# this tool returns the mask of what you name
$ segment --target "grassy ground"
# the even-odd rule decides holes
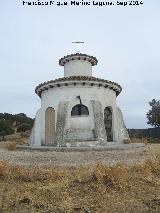
[[[40,166],[35,164],[29,166],[11,165],[4,161],[0,161],[0,212],[9,213],[27,213],[36,212],[47,213],[51,212],[58,213],[80,212],[107,213],[160,213],[160,158],[158,155],[154,160],[139,164],[131,165],[126,165],[118,164],[114,166],[108,166],[98,162],[92,165],[84,166],[68,167]]]
[[[117,164],[112,166],[100,161],[87,165],[65,166],[61,166],[35,164],[25,165],[8,162],[4,160],[0,160],[0,213],[66,213],[127,213],[160,213],[160,150],[158,145],[154,145],[148,149],[143,151],[142,155],[150,155],[151,159],[144,162],[129,164]],[[2,146],[10,150],[16,149],[15,148],[14,144],[21,143],[25,143],[27,139],[22,139],[22,141],[11,141],[3,143]],[[10,151],[11,156],[15,151]]]

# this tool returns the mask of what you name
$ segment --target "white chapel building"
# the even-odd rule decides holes
[[[120,93],[122,89],[120,85],[114,82],[108,80],[97,78],[92,76],[92,67],[98,64],[96,57],[80,53],[75,54],[67,55],[59,60],[59,65],[64,67],[64,77],[39,84],[35,90],[36,94],[41,98],[41,108],[37,111],[33,128],[31,133],[30,142],[31,147],[45,146],[62,147],[96,147],[112,145],[121,145],[125,139],[129,139],[128,133],[125,126],[121,110],[117,107],[116,98]]]

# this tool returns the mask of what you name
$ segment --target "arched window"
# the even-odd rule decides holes
[[[71,114],[71,116],[78,116],[85,115],[89,115],[89,112],[87,107],[81,104],[77,104],[79,105],[75,105],[72,109]]]

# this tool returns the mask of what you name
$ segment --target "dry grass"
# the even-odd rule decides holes
[[[10,151],[17,149],[16,148],[17,143],[13,142],[10,142],[5,144],[5,148],[6,148]]]
[[[7,212],[22,213],[36,212],[47,213],[51,212],[58,213],[87,212],[87,208],[92,213],[113,213],[160,213],[160,158],[158,157],[153,160],[147,161],[145,163],[130,165],[118,164],[114,166],[110,166],[106,165],[101,162],[96,162],[94,165],[70,167],[65,166],[61,167],[47,166],[41,166],[34,164],[28,166],[14,165],[10,164],[5,161],[0,161],[0,212],[9,213]]]
[[[132,138],[129,140],[127,139],[123,141],[124,144],[137,143],[143,143],[147,145],[149,142],[150,141],[146,138],[140,138],[142,139],[136,138]]]
[[[159,150],[151,146],[149,150],[145,151],[145,155],[154,157],[152,160],[148,160],[143,163],[138,163],[131,165],[119,164],[112,166],[110,166],[98,161],[91,165],[71,166],[65,166],[61,167],[50,165],[44,166],[40,166],[40,164],[32,164],[28,166],[25,166],[8,163],[7,161],[0,160],[0,213],[50,213],[86,213],[88,208],[91,213],[160,213],[160,157]],[[6,147],[8,144],[8,149],[13,150],[16,143],[25,143],[26,139],[15,139],[4,143]],[[137,142],[142,142],[146,143],[147,139],[131,139],[130,143]]]
[[[16,149],[16,145],[18,144],[19,145],[27,144],[28,143],[30,131],[26,131],[28,132],[20,133],[13,133],[15,134],[5,136],[5,141],[2,141],[2,138],[0,138],[0,149],[2,146],[2,148],[4,147],[11,151]]]
[[[29,143],[28,142],[28,138],[20,138],[18,139],[14,139],[7,141],[4,142],[4,147],[9,150],[11,151],[16,149],[16,145],[21,145]]]

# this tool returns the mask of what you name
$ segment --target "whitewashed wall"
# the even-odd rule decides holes
[[[64,86],[55,88],[51,88],[47,90],[42,93],[41,102],[41,109],[39,113],[37,115],[35,128],[36,128],[33,139],[32,140],[31,144],[34,145],[39,145],[44,142],[45,138],[45,112],[48,107],[53,107],[55,110],[55,121],[57,121],[57,116],[58,106],[61,101],[69,101],[69,104],[67,114],[67,118],[66,129],[69,129],[73,127],[76,128],[88,129],[90,130],[94,129],[94,121],[93,110],[91,102],[91,100],[95,100],[100,102],[102,104],[102,108],[103,112],[105,108],[106,107],[110,106],[112,108],[113,116],[113,122],[112,120],[113,128],[113,137],[114,141],[118,141],[119,136],[118,135],[119,131],[116,130],[120,127],[118,127],[117,116],[116,95],[114,91],[108,88],[106,88],[102,87],[85,85],[85,86],[78,85],[74,86],[68,85],[70,86]],[[79,104],[79,99],[75,98],[80,95],[83,104],[87,106],[89,111],[89,116],[87,117],[71,117],[71,110],[74,105]]]
[[[81,60],[73,60],[75,61],[70,61],[64,65],[64,77],[75,76],[92,76],[92,66],[90,62]]]

